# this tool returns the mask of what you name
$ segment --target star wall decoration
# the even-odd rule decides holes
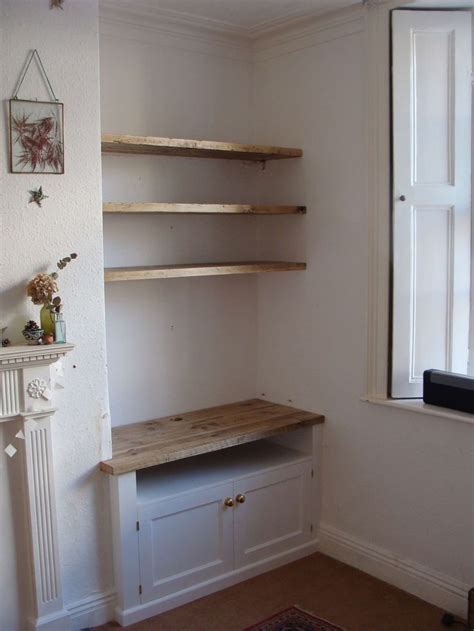
[[[35,190],[30,190],[29,192],[31,196],[29,203],[33,203],[37,204],[37,206],[41,208],[41,202],[45,199],[49,197],[43,193],[42,186],[40,186],[39,189]]]

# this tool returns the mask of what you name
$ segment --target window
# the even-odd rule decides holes
[[[392,310],[392,354],[391,397],[396,398],[422,397],[423,370],[434,368],[461,373],[468,373],[471,263],[471,190],[472,34],[471,11],[436,11],[396,10],[392,16],[392,49],[393,67],[392,90],[393,116],[393,229]]]

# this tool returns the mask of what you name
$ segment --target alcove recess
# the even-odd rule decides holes
[[[112,458],[101,463],[101,469],[110,479],[117,604],[115,618],[121,625],[127,625],[314,552],[317,540],[319,481],[318,468],[322,415],[259,399],[251,399],[112,428]],[[102,153],[135,154],[222,159],[261,162],[303,157],[301,149],[217,142],[106,134],[102,136]],[[109,282],[306,270],[304,261],[252,261],[191,263],[105,269],[105,281]],[[103,205],[104,214],[130,214],[142,217],[152,214],[199,215],[276,215],[301,215],[307,212],[304,206],[143,202],[108,202]],[[271,505],[274,516],[271,525],[268,521],[268,509]],[[183,540],[191,544],[183,549]]]

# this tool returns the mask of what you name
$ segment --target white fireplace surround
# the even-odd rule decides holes
[[[13,346],[0,349],[0,423],[17,421],[21,422],[25,441],[15,445],[19,453],[14,453],[14,457],[21,457],[25,471],[24,475],[32,574],[32,597],[33,609],[28,619],[28,628],[37,631],[68,631],[71,627],[68,611],[64,608],[60,573],[51,433],[51,418],[56,410],[53,406],[53,388],[50,367],[74,348],[72,344],[60,344],[29,346]]]

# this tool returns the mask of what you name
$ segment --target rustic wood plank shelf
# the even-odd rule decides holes
[[[253,262],[190,264],[134,267],[110,268],[105,269],[105,282],[147,280],[171,278],[244,274],[269,272],[300,271],[306,269],[306,263],[301,262],[258,261]]]
[[[102,153],[149,154],[188,157],[215,158],[251,161],[261,161],[302,157],[303,153],[302,149],[270,146],[201,140],[182,139],[116,134],[102,134]]]
[[[187,413],[115,428],[112,430],[113,456],[110,460],[101,462],[100,467],[102,471],[114,475],[122,474],[242,444],[251,442],[324,422],[324,416],[290,407],[271,403],[263,400],[255,399]]]
[[[124,214],[128,213],[133,214],[236,214],[259,215],[271,215],[306,214],[306,206],[276,205],[227,204],[164,203],[144,202],[122,203],[124,202],[107,202],[103,204],[103,212],[109,214]]]

